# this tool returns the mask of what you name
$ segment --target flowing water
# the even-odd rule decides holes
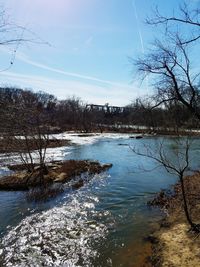
[[[152,159],[142,157],[134,154],[130,147],[136,145],[139,149],[144,149],[144,144],[156,148],[161,138],[150,137],[142,139],[131,139],[125,136],[120,138],[102,138],[91,144],[75,146],[62,155],[66,159],[86,159],[97,160],[103,163],[112,163],[113,167],[108,172],[96,175],[80,189],[75,191],[68,190],[56,198],[44,203],[35,203],[27,202],[25,192],[0,192],[0,266],[7,266],[85,266],[97,266],[101,267],[114,266],[139,266],[138,261],[145,245],[142,239],[152,231],[161,215],[159,210],[149,208],[146,204],[148,200],[152,199],[154,194],[163,188],[168,188],[177,181],[175,176],[166,172],[163,168],[157,166]],[[200,142],[198,138],[190,151],[193,157],[192,168],[199,169],[198,154]],[[168,138],[166,147],[169,154],[173,146],[173,138]]]

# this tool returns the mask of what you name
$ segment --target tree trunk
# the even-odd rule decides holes
[[[181,187],[182,191],[183,202],[184,206],[184,210],[186,218],[192,229],[196,226],[195,225],[192,221],[191,216],[190,216],[187,202],[185,189],[183,175],[182,173],[179,178],[180,178]]]

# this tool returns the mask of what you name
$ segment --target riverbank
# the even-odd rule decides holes
[[[180,136],[184,136],[189,134],[197,138],[200,138],[200,132],[195,130],[191,132],[185,131],[178,131],[180,132],[161,130],[143,131],[142,129],[138,130],[134,130],[131,132],[127,131],[122,131],[119,129],[116,131],[106,131],[102,133],[96,132],[85,133],[81,132],[77,132],[71,131],[53,134],[49,134],[47,142],[41,143],[40,145],[44,146],[46,150],[46,159],[48,162],[54,160],[62,160],[64,155],[70,153],[74,145],[86,145],[95,143],[101,139],[105,139],[107,138],[111,140],[116,139],[132,139],[151,138],[156,136],[158,138],[163,136],[174,137]],[[21,160],[19,155],[31,151],[31,155],[33,160],[37,162],[38,158],[39,151],[37,142],[33,139],[29,138],[28,148],[25,138],[21,137],[13,139],[0,137],[0,166],[5,166],[11,164],[20,164]]]
[[[65,262],[85,258],[85,267],[91,261],[91,266],[110,266],[108,262],[111,257],[113,266],[140,267],[150,267],[150,257],[146,261],[144,258],[152,255],[151,248],[158,248],[159,244],[156,238],[150,238],[154,244],[142,242],[143,237],[148,236],[156,230],[153,225],[159,221],[162,215],[158,209],[149,209],[146,204],[147,200],[151,199],[153,194],[163,188],[167,188],[175,182],[174,177],[156,168],[151,172],[138,172],[136,168],[141,162],[141,158],[133,154],[129,146],[144,144],[149,145],[159,144],[161,137],[148,137],[138,141],[135,134],[94,134],[62,133],[55,138],[71,139],[71,143],[76,144],[69,147],[60,148],[50,151],[56,151],[62,160],[67,159],[81,160],[86,159],[96,160],[100,162],[113,162],[113,168],[106,174],[94,175],[88,184],[76,190],[67,189],[56,198],[50,198],[45,202],[35,202],[27,201],[27,192],[17,192],[1,191],[0,200],[2,204],[0,215],[1,219],[0,230],[3,237],[2,242],[5,256],[11,263],[13,259],[31,266],[32,262],[39,257],[40,261],[45,263],[47,258],[52,264],[47,266],[59,266],[60,259]],[[143,160],[144,169],[154,168],[150,161]],[[90,233],[87,246],[83,246],[82,240],[89,231]],[[193,154],[197,152],[197,164],[192,165],[192,169],[198,169],[198,152],[195,144]],[[39,228],[37,241],[42,243],[35,246],[35,232]],[[167,223],[162,222],[162,227],[157,230],[168,230]],[[171,149],[172,138],[167,138],[168,145],[167,149]],[[43,244],[47,244],[50,249],[50,254],[46,253]],[[101,238],[94,245],[94,239],[98,234]],[[23,241],[26,236],[26,246],[17,245]],[[71,244],[76,246],[71,249]],[[54,161],[58,157],[54,155]],[[95,251],[96,255],[90,254]],[[58,153],[62,149],[63,153]],[[23,251],[24,246],[27,251]],[[12,247],[12,253],[9,252]],[[80,252],[81,248],[85,250]],[[81,181],[77,186],[81,185]]]
[[[0,153],[14,153],[12,152],[22,153],[27,152],[27,151],[29,148],[29,151],[37,150],[38,149],[38,145],[36,141],[35,140],[30,138],[28,141],[28,148],[27,147],[27,142],[25,139],[18,137],[20,138],[4,138],[0,139]],[[71,145],[70,141],[66,139],[61,139],[53,138],[41,143],[41,144],[43,148],[56,148],[65,146],[69,146]]]
[[[161,191],[156,197],[150,204],[154,206],[158,206],[164,210],[167,216],[161,221],[160,225],[160,229],[153,234],[150,238],[152,245],[153,250],[151,260],[152,258],[152,266],[157,267],[157,266],[172,267],[180,267],[200,266],[200,239],[198,234],[191,232],[183,211],[182,197],[180,184],[178,183],[174,186],[172,194]],[[186,190],[186,194],[189,206],[191,216],[194,223],[200,223],[200,202],[199,204],[200,196],[200,172],[196,172],[195,174],[188,176],[184,178],[184,182]]]
[[[65,146],[70,146],[76,144],[81,144],[90,143],[100,138],[137,138],[159,136],[188,136],[188,135],[196,137],[200,137],[200,130],[192,130],[182,129],[178,131],[172,129],[154,128],[107,128],[102,132],[97,131],[99,130],[94,130],[90,132],[86,133],[81,131],[67,131],[59,133],[52,134],[47,134],[48,139],[44,141],[41,138],[41,146],[47,148],[57,148]],[[26,152],[27,150],[27,141],[24,137],[20,136],[13,137],[0,136],[0,153]],[[38,139],[33,136],[28,138],[28,150],[33,151],[38,149],[38,145],[36,141]]]

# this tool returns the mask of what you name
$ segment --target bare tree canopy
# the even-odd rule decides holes
[[[182,23],[191,25],[197,28],[196,35],[200,29],[199,18],[200,14],[200,10],[189,10],[186,4],[180,7],[182,14],[182,20],[175,17],[163,17],[157,10],[153,19],[147,19],[148,24],[153,25],[164,24],[168,27],[168,23],[170,23],[175,27],[170,27],[166,30],[164,29],[160,39],[154,41],[153,49],[141,58],[131,61],[136,66],[137,70],[143,79],[150,75],[152,76],[153,83],[153,87],[156,88],[156,96],[154,96],[155,107],[170,101],[173,102],[180,102],[200,121],[199,81],[199,76],[200,74],[199,69],[193,67],[192,60],[191,52],[197,44],[197,37],[192,36],[185,31],[177,30],[177,23]]]
[[[155,8],[153,17],[149,18],[146,19],[147,24],[152,25],[165,25],[167,31],[171,26],[177,26],[177,24],[180,26],[187,26],[188,29],[190,33],[184,36],[182,43],[185,44],[197,41],[200,39],[200,9],[197,7],[192,7],[188,4],[185,1],[179,8],[179,12],[176,14],[171,15],[173,16],[166,16],[160,13],[159,9]]]
[[[20,46],[21,45],[26,43],[29,42],[37,44],[41,44],[50,45],[49,43],[45,41],[41,38],[35,33],[23,25],[18,25],[17,23],[13,22],[9,16],[8,11],[3,8],[5,7],[0,6],[0,46],[3,46],[9,48],[10,57],[10,61],[8,62],[8,66],[3,67],[5,68],[0,69],[0,72],[10,69],[14,63],[16,55],[17,52]]]
[[[144,58],[134,61],[134,65],[135,64],[139,73],[144,78],[148,75],[154,76],[154,81],[153,85],[157,90],[157,101],[156,106],[168,101],[179,101],[183,104],[200,120],[199,99],[199,92],[198,88],[199,76],[199,71],[195,72],[192,70],[191,63],[189,56],[189,52],[188,44],[183,44],[165,45],[158,41],[155,41],[155,49],[151,53],[147,54]]]

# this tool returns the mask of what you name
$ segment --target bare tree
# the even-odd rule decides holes
[[[177,34],[172,37],[168,37],[168,41],[167,43],[171,42],[169,45],[164,43],[157,40],[155,41],[153,50],[142,58],[132,61],[135,65],[139,73],[143,79],[150,75],[154,78],[153,86],[157,89],[156,96],[154,96],[154,101],[156,100],[154,107],[157,107],[162,104],[166,102],[173,101],[177,101],[181,103],[188,108],[189,111],[200,120],[200,97],[198,87],[199,77],[200,73],[192,68],[191,61],[189,55],[190,44],[184,44],[181,42],[181,38],[179,34]]]
[[[146,21],[148,25],[159,26],[165,26],[162,29],[162,33],[159,40],[155,40],[152,50],[141,58],[132,61],[143,78],[145,78],[150,75],[153,79],[153,85],[156,89],[156,93],[153,97],[155,103],[152,108],[162,105],[163,106],[168,102],[183,104],[191,113],[195,117],[200,121],[200,106],[199,83],[199,77],[200,73],[198,69],[193,67],[191,59],[195,55],[191,56],[191,51],[194,55],[194,51],[198,52],[195,47],[200,39],[200,9],[197,7],[190,7],[186,2],[179,7],[179,11],[171,16],[165,16],[159,12],[158,8],[156,8],[152,17],[147,19]]]
[[[47,41],[44,40],[35,33],[30,29],[23,25],[15,24],[17,23],[13,22],[9,15],[8,10],[7,10],[2,6],[0,6],[0,46],[7,47],[10,58],[8,65],[0,68],[0,72],[6,71],[12,67],[15,61],[16,55],[17,52],[21,44],[30,43],[50,45]]]
[[[53,123],[52,116],[52,111],[56,103],[56,98],[53,96],[42,92],[34,93],[29,90],[25,90],[8,88],[2,89],[2,93],[0,91],[6,112],[4,116],[4,123],[0,133],[1,133],[1,142],[4,146],[4,150],[8,152],[15,152],[19,157],[26,170],[31,173],[34,171],[35,163],[39,162],[39,167],[41,182],[43,181],[43,176],[47,173],[46,162],[46,151],[49,144],[49,138],[50,128]]]
[[[187,27],[188,31],[184,35],[184,37],[181,43],[186,44],[198,41],[200,40],[200,11],[199,7],[190,7],[192,6],[185,2],[181,5],[180,4],[177,14],[173,14],[172,16],[166,16],[160,12],[158,8],[155,8],[154,13],[152,17],[146,19],[147,24],[156,26],[160,25],[164,25],[167,32],[171,31],[173,27],[174,28],[174,30],[177,25]]]
[[[131,147],[132,151],[136,154],[140,156],[149,158],[153,160],[159,164],[157,165],[164,167],[168,173],[174,174],[178,177],[181,185],[181,189],[183,201],[183,206],[185,215],[188,222],[192,230],[197,231],[195,232],[200,232],[200,224],[194,223],[191,217],[188,204],[186,191],[184,183],[184,177],[190,166],[190,157],[189,152],[192,142],[190,136],[185,138],[178,138],[174,140],[173,147],[170,152],[167,150],[164,141],[160,142],[156,150],[153,150],[149,147],[144,145],[143,151],[138,149],[135,147]]]

